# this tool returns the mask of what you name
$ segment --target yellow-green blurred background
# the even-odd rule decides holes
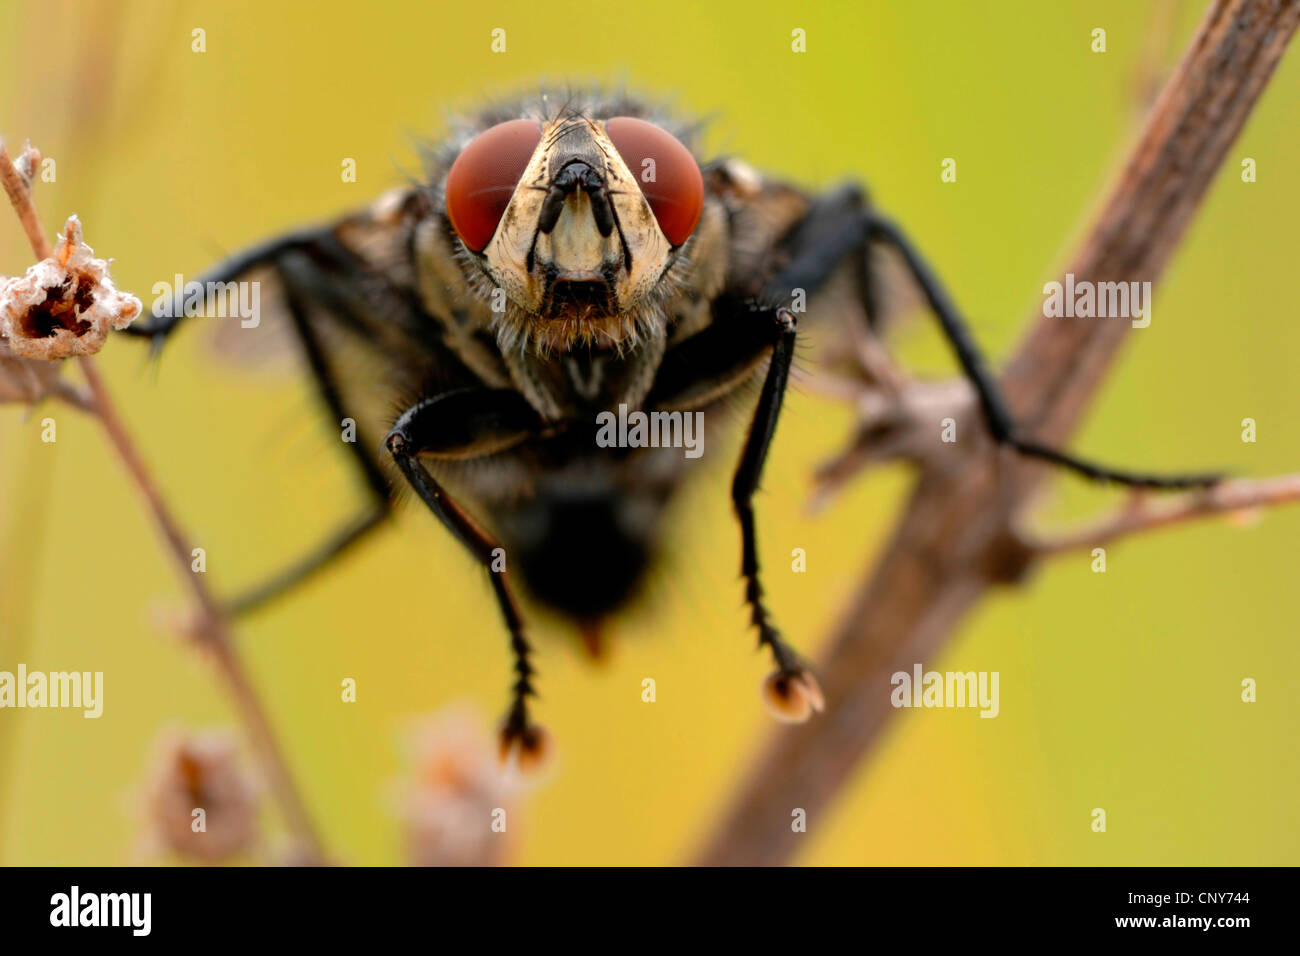
[[[1174,62],[1202,14],[1204,3],[652,3],[596,6],[586,3],[5,3],[0,4],[0,131],[14,147],[27,135],[57,162],[57,182],[37,188],[47,231],[76,211],[96,252],[116,258],[116,281],[150,303],[153,282],[198,274],[226,251],[364,203],[417,167],[413,142],[439,134],[446,113],[547,78],[619,80],[715,118],[707,146],[816,188],[860,178],[921,243],[970,315],[991,355],[1006,356],[1133,135],[1146,88]],[[1298,509],[1275,511],[1245,530],[1215,520],[1116,546],[1103,576],[1081,554],[1045,569],[1025,589],[986,600],[929,668],[1001,672],[1001,716],[981,721],[973,710],[903,711],[832,811],[812,818],[800,862],[826,864],[1294,864],[1300,861]],[[95,422],[52,404],[33,413],[0,407],[0,668],[103,670],[106,712],[98,722],[71,711],[0,711],[0,864],[108,864],[131,861],[138,831],[132,797],[161,727],[232,725],[232,713],[210,674],[156,619],[185,595]],[[723,454],[680,501],[668,566],[639,613],[617,623],[612,658],[593,668],[558,621],[532,614],[543,697],[536,712],[558,741],[558,764],[513,823],[519,863],[670,863],[688,860],[771,725],[755,690],[767,667],[745,626]],[[400,734],[410,721],[462,701],[494,719],[505,703],[509,658],[486,580],[429,516],[411,508],[343,564],[239,628],[239,643],[333,855],[346,863],[400,863],[403,843],[386,794],[403,767]],[[1300,465],[1300,330],[1292,287],[1300,204],[1300,55],[1291,52],[1236,145],[1156,295],[1153,326],[1134,337],[1074,446],[1104,460],[1158,468],[1221,466],[1260,476]],[[116,398],[189,532],[208,552],[209,581],[226,592],[298,553],[360,500],[304,380],[220,363],[202,331],[179,337],[153,378],[137,342],[114,338],[100,360]],[[848,411],[803,389],[789,399],[758,505],[772,607],[791,640],[813,654],[879,547],[909,483],[902,467],[872,472],[820,517],[804,513],[811,469],[847,435]],[[1083,518],[1117,499],[1064,478],[1042,513],[1049,523]],[[914,321],[894,341],[910,365],[938,373],[952,368],[929,324]],[[16,221],[0,213],[0,274],[18,274],[31,260]],[[791,548],[807,549],[808,573],[789,573]],[[40,442],[40,418],[57,418],[58,443]],[[958,183],[940,184],[942,158],[958,159]],[[340,703],[342,678],[358,679],[358,703]],[[1108,833],[1090,832],[1091,808],[1107,808]],[[340,182],[342,158],[357,159],[359,183]],[[1259,182],[1242,184],[1238,163],[1255,157]],[[1258,680],[1259,703],[1239,701],[1244,677]],[[1243,417],[1259,421],[1256,445],[1239,440]],[[490,53],[490,30],[507,29],[507,53]],[[642,678],[657,679],[658,703],[641,703]],[[1092,28],[1107,29],[1107,53],[1090,52]],[[793,28],[807,30],[807,54],[790,52]],[[207,53],[190,52],[193,28],[206,29]]]

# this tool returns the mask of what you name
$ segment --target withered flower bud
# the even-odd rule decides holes
[[[456,710],[435,717],[422,724],[412,738],[409,776],[401,784],[398,807],[404,824],[407,856],[412,864],[424,866],[471,866],[498,865],[506,861],[512,847],[513,803],[517,790],[514,780],[498,765],[490,738],[482,723],[472,713]]]
[[[234,736],[226,732],[197,733],[169,733],[160,740],[159,753],[143,792],[149,837],[156,846],[185,858],[210,863],[224,861],[251,851],[258,842],[259,787],[239,764]]]
[[[116,289],[109,277],[109,261],[93,257],[93,251],[82,239],[81,225],[76,216],[69,217],[52,256],[31,266],[23,276],[6,279],[0,285],[0,337],[4,338],[14,356],[48,361],[96,353],[103,347],[110,329],[123,329],[138,317],[143,309],[139,298]]]

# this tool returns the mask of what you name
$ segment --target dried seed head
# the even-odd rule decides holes
[[[51,360],[97,353],[103,346],[110,329],[122,329],[136,319],[143,309],[139,298],[117,290],[109,277],[109,261],[93,257],[93,250],[83,242],[80,222],[74,215],[68,219],[52,257],[32,265],[24,275],[0,282],[0,333],[15,356],[32,359]]]
[[[769,711],[777,720],[788,723],[801,723],[807,721],[813,714],[822,712],[825,706],[824,697],[817,681],[809,671],[801,669],[797,671],[778,670],[764,679],[761,689],[761,695]]]
[[[494,758],[492,743],[483,722],[473,713],[455,709],[425,721],[411,738],[411,770],[401,785],[398,808],[403,821],[407,856],[412,864],[424,866],[457,866],[498,865],[506,861],[512,844],[508,818],[517,789]]]
[[[250,851],[258,841],[258,787],[240,766],[234,736],[227,732],[169,733],[161,739],[157,758],[143,793],[149,834],[154,844],[181,857],[210,863],[227,860]]]

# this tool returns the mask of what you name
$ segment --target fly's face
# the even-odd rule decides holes
[[[520,118],[492,126],[469,143],[450,166],[444,185],[445,210],[454,230],[494,295],[499,288],[509,303],[498,302],[493,314],[543,351],[567,351],[576,344],[618,347],[656,317],[665,277],[699,221],[705,200],[701,171],[690,151],[666,130],[639,118],[616,117],[605,120],[570,115],[546,123]]]

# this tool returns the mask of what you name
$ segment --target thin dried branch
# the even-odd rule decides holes
[[[208,652],[220,672],[246,730],[262,762],[287,823],[299,844],[300,858],[309,863],[323,863],[325,855],[305,804],[297,789],[263,707],[236,650],[228,618],[201,576],[191,570],[191,547],[115,407],[94,359],[86,353],[77,358],[88,386],[91,409],[100,422],[114,450],[145,501],[146,507],[162,534],[174,564],[191,593],[196,608],[189,634]],[[25,171],[18,168],[0,143],[0,180],[39,261],[53,260],[54,253],[42,231],[31,193],[32,158],[40,155],[30,147],[23,153]]]
[[[952,634],[965,614],[994,584],[1019,579],[1036,557],[1014,531],[1047,476],[1043,465],[980,454],[959,470],[923,467],[910,503],[885,551],[846,612],[818,667],[826,697],[827,713],[805,725],[777,730],[751,767],[698,860],[706,864],[779,864],[800,851],[803,838],[789,827],[792,808],[803,808],[812,821],[831,803],[892,717],[890,674],[931,657]],[[1264,88],[1300,20],[1300,3],[1284,0],[1216,0],[1158,100],[1134,150],[1068,271],[1093,281],[1157,281],[1225,155]],[[1063,321],[1039,316],[1001,379],[1008,400],[1030,432],[1043,441],[1063,443],[1098,390],[1131,325],[1120,321]]]
[[[37,259],[42,260],[52,258],[52,250],[41,226],[31,196],[31,184],[34,170],[40,165],[40,152],[27,143],[17,164],[13,161],[4,143],[0,140],[0,181],[19,220]]]
[[[1026,543],[1037,556],[1045,557],[1103,546],[1128,536],[1215,515],[1253,517],[1260,509],[1300,501],[1300,475],[1288,475],[1256,481],[1232,481],[1170,501],[1158,501],[1147,494],[1136,495],[1130,503],[1099,523],[1079,530]]]

